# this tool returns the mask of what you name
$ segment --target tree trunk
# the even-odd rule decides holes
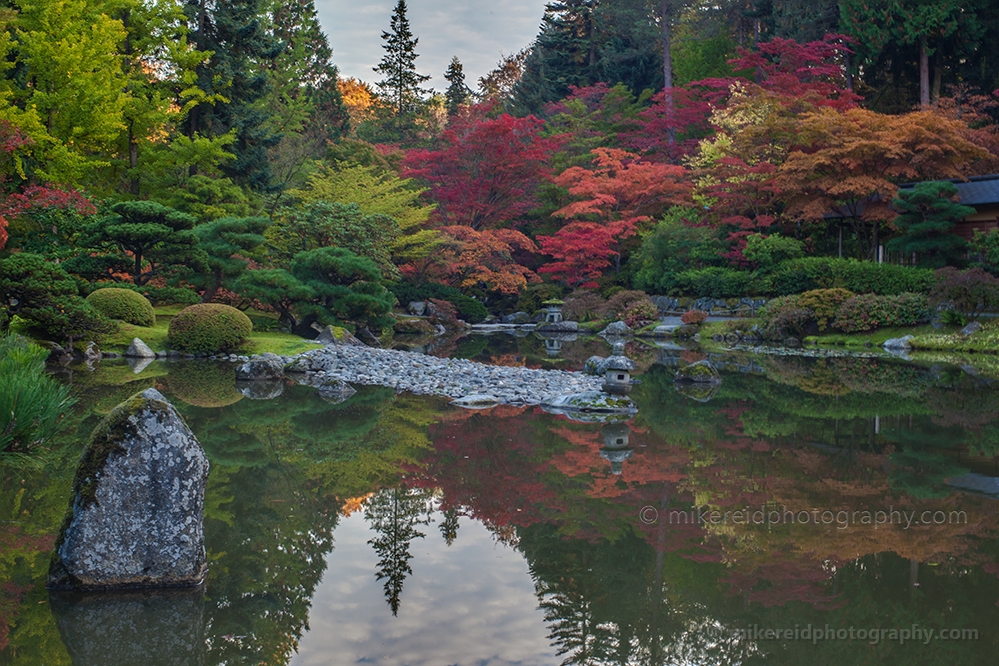
[[[943,69],[941,65],[941,56],[939,48],[938,48],[933,60],[933,80],[931,92],[931,101],[934,106],[938,105],[940,98],[942,82],[942,75]]]
[[[930,106],[929,59],[926,40],[920,42],[920,52],[919,56],[920,66],[920,105],[925,108]]]
[[[847,91],[854,92],[854,83],[852,71],[852,66],[850,54],[851,53],[847,52],[844,55],[845,76]]]
[[[672,123],[673,112],[674,108],[673,95],[674,82],[672,66],[671,45],[671,34],[670,21],[672,10],[672,0],[661,0],[661,24],[663,48],[664,99],[667,115],[670,119],[671,124],[668,131],[668,144],[673,145],[676,141],[676,130]]]
[[[131,194],[137,197],[140,192],[140,184],[137,170],[138,154],[138,146],[134,132],[134,123],[130,121],[128,129],[128,142],[130,175],[129,182],[129,189]]]
[[[672,11],[671,0],[662,0],[661,5],[661,9],[663,52],[664,89],[668,91],[674,87],[672,66],[671,49],[671,39],[670,20]]]

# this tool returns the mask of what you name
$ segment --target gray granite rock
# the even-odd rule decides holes
[[[413,315],[418,316],[422,316],[425,312],[427,307],[427,303],[423,301],[413,301],[408,303],[408,312]]]
[[[525,312],[516,312],[510,315],[507,315],[501,318],[501,323],[508,324],[527,324],[531,322],[531,316]]]
[[[912,349],[910,342],[909,341],[915,336],[909,335],[898,338],[893,338],[885,341],[882,346],[885,350],[907,351]]]
[[[977,332],[981,329],[981,325],[978,321],[974,321],[969,323],[960,331],[960,335],[965,336],[970,336]]]
[[[545,333],[577,333],[579,330],[579,324],[574,321],[563,321],[559,322],[545,323],[538,326],[535,330],[536,332]]]
[[[605,337],[617,337],[631,335],[634,330],[623,321],[617,321],[610,324],[598,334]]]
[[[156,389],[148,389],[117,406],[95,430],[77,469],[69,512],[58,537],[48,576],[49,589],[77,590],[191,586],[202,582],[207,572],[203,528],[204,492],[209,466],[201,445],[172,405]]]
[[[256,356],[236,368],[236,379],[244,381],[271,381],[283,379],[284,374],[284,363],[281,357],[271,353],[267,353]]]
[[[654,337],[670,337],[674,335],[677,330],[678,330],[679,326],[675,325],[660,325],[655,328],[652,333]]]
[[[124,354],[126,357],[139,358],[156,358],[156,352],[152,351],[150,347],[139,338],[134,338],[130,345]]]
[[[551,413],[559,413],[569,415],[573,413],[614,414],[631,415],[638,412],[635,404],[631,399],[625,396],[608,394],[601,391],[586,391],[578,393],[559,396],[552,400],[543,403],[544,409]]]
[[[451,404],[461,407],[475,409],[482,409],[497,406],[499,402],[496,397],[486,394],[474,394],[454,399]]]

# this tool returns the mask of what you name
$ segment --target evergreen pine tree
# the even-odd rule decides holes
[[[376,84],[387,98],[391,100],[397,114],[402,115],[415,111],[416,103],[427,91],[418,86],[432,77],[417,73],[415,63],[418,56],[415,50],[419,40],[412,35],[406,14],[407,8],[405,0],[398,0],[391,19],[391,32],[382,32],[385,52],[380,65],[373,69],[385,78]]]
[[[266,152],[281,139],[268,126],[269,110],[259,102],[268,90],[267,66],[280,54],[280,43],[266,32],[260,0],[187,0],[185,7],[194,44],[198,50],[212,52],[211,57],[198,68],[197,87],[203,90],[207,101],[195,105],[189,113],[187,133],[190,138],[222,136],[235,129],[236,141],[227,148],[236,158],[222,168],[225,175],[242,185],[258,191],[265,191],[271,187],[271,175]]]
[[[465,76],[463,71],[463,67],[456,55],[452,59],[444,77],[449,82],[449,86],[445,94],[446,106],[449,115],[455,115],[458,113],[460,106],[468,103],[471,91],[465,83]]]
[[[920,266],[935,268],[959,262],[967,244],[964,240],[951,232],[955,223],[975,213],[975,209],[958,203],[953,199],[959,190],[950,182],[917,183],[912,189],[899,190],[898,195],[893,201],[893,205],[900,214],[893,222],[901,234],[887,243],[886,247],[890,250],[916,254]]]

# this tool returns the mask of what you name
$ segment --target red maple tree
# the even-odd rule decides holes
[[[429,198],[437,204],[435,216],[441,226],[467,226],[477,230],[506,226],[516,221],[538,205],[536,194],[538,184],[550,178],[547,162],[551,153],[561,142],[557,139],[540,137],[544,122],[534,116],[515,118],[505,113],[493,119],[487,116],[488,108],[480,108],[453,120],[441,137],[442,148],[434,150],[410,150],[403,163],[403,177],[422,179],[429,185]]]

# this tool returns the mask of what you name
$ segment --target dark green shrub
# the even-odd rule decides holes
[[[244,313],[227,305],[217,304],[197,304],[185,308],[171,320],[168,331],[168,336],[171,347],[177,350],[194,353],[206,353],[229,352],[236,350],[243,344],[252,332],[252,323]]]
[[[841,304],[853,296],[853,292],[838,288],[812,290],[801,294],[798,299],[798,306],[812,311],[820,331],[824,331],[830,320],[834,318]]]
[[[150,327],[155,325],[156,317],[151,303],[143,295],[127,289],[113,288],[102,288],[91,293],[86,299],[92,308],[106,317],[123,321],[137,326]]]
[[[931,270],[847,259],[824,257],[807,257],[784,262],[770,275],[771,291],[778,295],[796,294],[816,289],[842,288],[857,293],[874,293],[884,295],[892,295],[909,292],[916,293],[927,293],[936,281]]]
[[[648,296],[645,292],[636,290],[620,290],[610,296],[599,314],[605,318],[612,318],[623,319],[627,311],[634,305],[640,302],[649,300]]]
[[[436,283],[429,283],[417,284],[403,281],[389,285],[389,289],[396,297],[404,308],[409,302],[418,301],[426,302],[431,299],[445,300],[456,306],[460,319],[473,324],[481,322],[489,316],[489,312],[481,302],[462,293],[456,288]]]
[[[201,296],[195,291],[191,289],[178,287],[154,287],[147,285],[140,286],[129,283],[116,283],[114,288],[132,291],[140,294],[149,300],[153,306],[168,305],[192,305],[202,302]],[[102,284],[98,282],[96,286]]]
[[[74,401],[68,397],[69,390],[50,377],[45,370],[45,362],[49,352],[19,336],[3,335],[0,339],[0,382],[0,460],[7,458],[6,454],[22,454],[51,437],[58,429],[61,417]]]
[[[930,294],[930,302],[934,305],[947,305],[965,314],[975,320],[983,311],[999,309],[999,280],[980,267],[961,271],[951,266],[936,271],[937,284],[933,288]]]
[[[517,311],[521,311],[533,314],[544,307],[543,302],[552,299],[561,299],[564,294],[564,290],[557,285],[549,283],[532,284],[522,291],[518,299],[516,307]]]
[[[623,314],[622,318],[629,327],[636,328],[642,325],[646,322],[653,321],[659,318],[659,311],[656,305],[647,297],[633,302]]]
[[[684,271],[675,275],[677,290],[681,293],[697,297],[724,298],[747,296],[752,290],[752,275],[748,272],[722,267],[708,267],[701,269]]]
[[[800,306],[798,296],[783,296],[768,302],[759,312],[761,327],[764,337],[768,339],[780,339],[791,336],[801,336],[815,317],[811,310]]]
[[[927,297],[922,294],[908,293],[890,296],[871,294],[856,295],[844,301],[837,311],[833,326],[842,331],[848,333],[872,331],[882,327],[903,326],[912,326],[929,321],[933,314]]]
[[[21,252],[0,261],[0,309],[5,310],[3,319],[8,322],[17,314],[37,334],[71,346],[74,340],[86,339],[93,340],[117,330],[118,324],[100,315],[78,294],[79,283],[59,266],[43,256]]]
[[[606,306],[606,302],[597,292],[585,290],[578,290],[566,297],[562,311],[565,319],[571,321],[585,322],[598,318]]]

